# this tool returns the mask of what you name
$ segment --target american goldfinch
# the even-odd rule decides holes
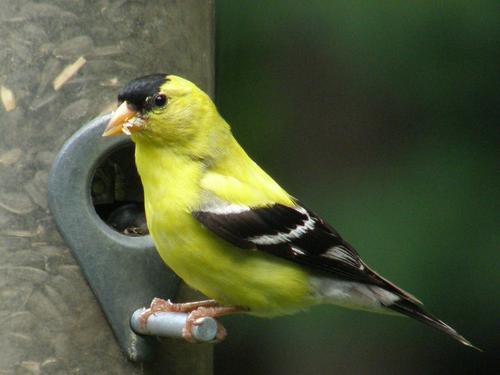
[[[155,298],[147,315],[161,310],[190,312],[183,335],[192,342],[191,328],[201,316],[217,317],[232,313],[243,312],[257,316],[268,317],[294,313],[319,304],[332,304],[378,312],[390,312],[411,317],[444,332],[463,344],[473,347],[471,343],[448,325],[426,312],[418,299],[376,273],[365,264],[356,251],[335,229],[290,195],[250,158],[234,138],[226,121],[221,117],[210,97],[191,82],[175,75],[155,74],[135,79],[126,84],[118,95],[119,107],[113,114],[103,134],[109,136],[126,133],[135,144],[135,160],[144,188],[144,201],[148,229],[163,261],[189,285],[207,295],[211,300],[180,304]],[[218,340],[225,338],[225,329],[219,325]]]

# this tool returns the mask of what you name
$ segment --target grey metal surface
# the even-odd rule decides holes
[[[98,165],[114,151],[130,144],[128,137],[121,136],[110,139],[101,136],[110,115],[97,118],[77,131],[64,145],[55,160],[48,180],[49,206],[60,232],[80,265],[89,284],[97,297],[106,316],[123,350],[132,361],[150,360],[154,352],[152,343],[137,335],[130,328],[130,317],[137,308],[149,304],[154,297],[173,297],[178,286],[178,279],[163,263],[157,253],[149,236],[130,237],[113,230],[96,214],[91,197],[91,182]]]
[[[159,348],[164,362],[150,367],[131,363],[121,351],[105,317],[73,257],[58,232],[48,209],[47,194],[48,172],[55,157],[66,140],[81,126],[102,113],[109,112],[119,89],[129,79],[143,74],[161,71],[186,76],[211,93],[213,85],[213,2],[197,0],[176,1],[164,0],[135,1],[113,0],[47,0],[41,1],[19,0],[2,0],[0,6],[0,83],[3,94],[0,106],[0,374],[128,374],[167,373],[160,369],[169,368],[169,373],[210,374],[210,347],[197,346],[196,363],[191,366],[189,359],[178,365],[174,359],[192,350],[193,345],[166,345]],[[55,91],[53,83],[69,65],[75,64],[82,55],[86,62]]]
[[[147,310],[144,308],[136,310],[132,315],[131,320],[131,329],[138,334],[165,337],[182,338],[183,329],[189,313],[171,312],[158,312],[149,316],[145,323],[141,322],[141,315]],[[215,339],[217,332],[217,322],[214,318],[208,317],[204,317],[197,320],[197,324],[193,326],[191,333],[194,339],[199,342],[210,342]]]

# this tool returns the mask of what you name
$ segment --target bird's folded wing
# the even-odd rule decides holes
[[[317,270],[327,272],[333,277],[387,287],[385,281],[369,270],[361,260],[352,246],[345,242],[335,230],[315,214],[301,206],[290,207],[280,204],[274,204],[262,207],[251,207],[243,205],[231,204],[218,200],[218,204],[214,204],[213,199],[210,204],[192,212],[193,216],[207,228],[225,240],[239,247],[255,251],[262,251]]]
[[[252,251],[262,251],[307,267],[314,271],[324,272],[334,278],[364,283],[379,286],[415,303],[421,303],[417,299],[371,270],[360,258],[355,249],[340,236],[336,230],[314,213],[299,204],[288,196],[279,203],[270,200],[268,195],[263,202],[261,196],[268,192],[257,189],[251,200],[255,202],[255,196],[260,204],[245,203],[240,199],[229,199],[235,190],[226,185],[234,185],[234,181],[225,179],[225,191],[221,194],[216,184],[203,184],[204,192],[199,206],[191,213],[202,225],[233,245]],[[251,187],[238,180],[239,188],[235,191],[241,193],[243,188],[251,192]]]

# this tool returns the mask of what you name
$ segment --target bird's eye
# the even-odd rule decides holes
[[[154,96],[153,100],[156,107],[160,107],[164,106],[167,102],[167,97],[163,94],[158,94]]]

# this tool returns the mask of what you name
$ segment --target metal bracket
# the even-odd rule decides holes
[[[133,237],[127,236],[114,230],[101,220],[94,208],[91,197],[91,183],[97,166],[114,151],[131,145],[131,141],[126,137],[121,136],[104,139],[100,136],[109,118],[109,115],[95,119],[76,132],[65,144],[59,153],[52,167],[48,184],[50,208],[60,232],[73,253],[102,308],[122,349],[132,361],[142,361],[151,359],[154,353],[153,344],[147,338],[137,335],[130,327],[130,319],[137,307],[148,305],[153,298],[159,296],[170,297],[174,295],[179,285],[179,280],[172,271],[167,268],[157,253],[149,236]]]

